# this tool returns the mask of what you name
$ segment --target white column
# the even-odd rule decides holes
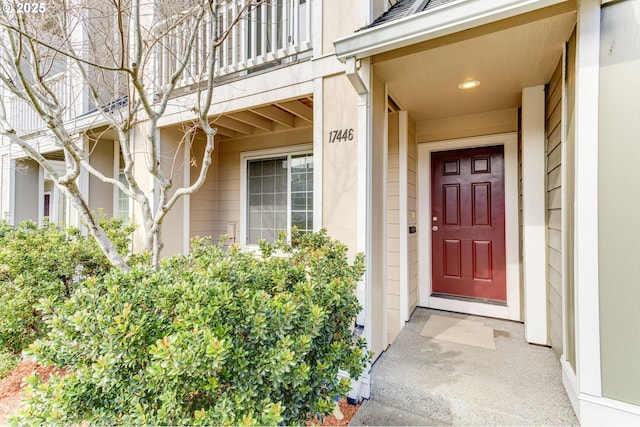
[[[190,207],[191,198],[188,194],[183,197],[183,239],[183,253],[188,254],[190,249]],[[188,188],[191,184],[191,163],[190,159],[191,147],[193,141],[187,138],[186,138],[183,147],[183,158],[184,166],[183,187]]]
[[[576,303],[576,365],[579,392],[601,397],[600,325],[599,321],[598,240],[598,125],[600,30],[600,0],[583,0],[579,2],[578,14],[576,59],[576,103],[575,107],[576,125],[575,178],[575,277]]]
[[[547,320],[546,247],[546,235],[545,140],[545,91],[543,85],[523,89],[522,97],[522,178],[523,264],[525,320],[525,336],[529,343],[548,345]]]
[[[42,227],[42,223],[44,215],[44,170],[38,163],[38,187],[37,191],[38,203],[37,224]]]
[[[359,95],[358,110],[358,145],[357,168],[358,172],[357,211],[357,251],[367,254],[365,261],[366,268],[362,284],[365,288],[364,309],[364,337],[370,349],[373,338],[373,318],[372,314],[373,294],[371,284],[372,280],[370,270],[371,260],[369,256],[372,247],[369,233],[371,228],[371,159],[372,155],[370,138],[372,134],[371,123],[371,105],[372,101],[371,90],[366,93]],[[370,398],[370,369],[368,365],[361,377],[360,395],[364,398]],[[370,83],[369,75],[369,59],[363,61],[363,68],[362,72]]]

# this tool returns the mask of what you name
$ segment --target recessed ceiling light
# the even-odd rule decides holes
[[[469,81],[465,81],[460,83],[458,86],[459,89],[471,89],[479,86],[482,83],[478,80],[471,80]]]

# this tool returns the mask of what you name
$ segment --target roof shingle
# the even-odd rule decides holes
[[[419,13],[456,0],[427,0],[426,2],[423,0],[401,0],[377,18],[368,26],[365,28],[371,28],[377,26],[408,16],[413,13]],[[424,6],[420,7],[420,3],[425,3]],[[419,8],[414,11],[415,7]]]

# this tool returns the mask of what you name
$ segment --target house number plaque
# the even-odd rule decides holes
[[[334,143],[337,141],[350,141],[354,139],[354,128],[344,128],[346,129],[335,130],[329,131],[329,143]]]

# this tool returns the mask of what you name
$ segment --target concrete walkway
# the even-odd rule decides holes
[[[551,349],[528,344],[524,338],[524,327],[520,323],[418,308],[395,341],[373,366],[371,373],[371,399],[364,401],[349,425],[579,425],[561,381],[560,363]],[[494,330],[496,350],[427,338],[420,335],[427,320],[433,314],[471,320],[483,323]]]

